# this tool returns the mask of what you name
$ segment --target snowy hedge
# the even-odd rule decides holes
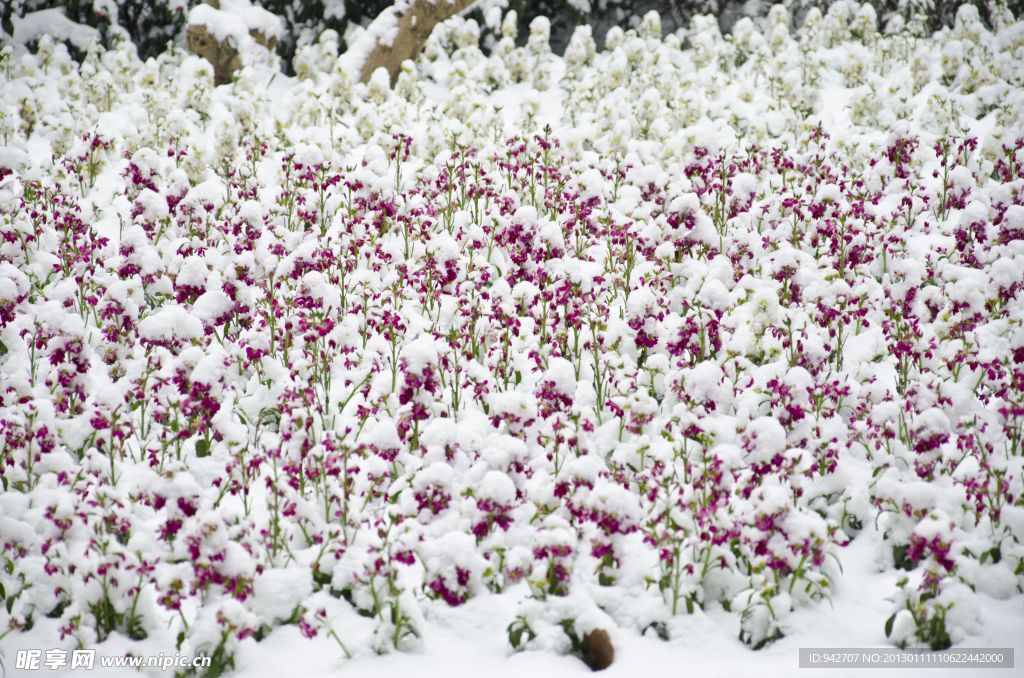
[[[486,0],[470,13],[478,24],[496,30],[486,20],[490,7],[512,8],[518,13],[519,33],[525,36],[533,19],[547,17],[552,27],[552,46],[561,55],[577,25],[590,25],[599,45],[603,45],[605,33],[613,26],[636,29],[647,11],[659,11],[666,33],[685,28],[692,17],[703,14],[715,16],[723,33],[730,32],[737,21],[747,16],[763,23],[772,4],[765,2],[752,3],[733,0],[508,0]],[[53,36],[52,15],[31,16],[37,12],[57,10],[73,23],[98,29],[109,49],[109,38],[123,29],[144,60],[166,51],[168,42],[182,40],[189,8],[199,4],[196,0],[87,0],[67,3],[50,0],[0,0],[2,27],[8,41],[21,45],[41,37],[45,26]],[[288,33],[278,49],[287,71],[298,48],[315,43],[326,29],[337,31],[344,49],[352,30],[367,26],[381,11],[393,4],[392,0],[261,0],[256,3],[282,18]],[[880,30],[895,15],[908,22],[919,14],[924,16],[929,32],[953,25],[957,9],[963,4],[974,4],[986,26],[991,28],[995,17],[1004,7],[1019,18],[1024,10],[1023,0],[1000,0],[996,2],[949,0],[886,0],[872,3]],[[798,26],[812,7],[826,14],[832,1],[791,0],[785,3]],[[490,51],[497,31],[488,31],[483,47]],[[28,15],[28,22],[19,21]]]

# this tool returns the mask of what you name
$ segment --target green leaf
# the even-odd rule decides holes
[[[642,631],[641,635],[644,635],[648,629],[653,629],[661,640],[666,641],[670,639],[665,622],[652,622]]]
[[[141,616],[135,616],[130,620],[127,634],[130,639],[135,640],[143,640],[147,638],[148,634],[142,625],[142,620]]]
[[[317,567],[313,571],[312,577],[315,584],[321,587],[330,585],[332,581],[332,575],[325,573]]]
[[[909,545],[897,545],[893,547],[893,554],[894,564],[897,569],[902,569],[908,571],[915,569],[918,563],[918,561],[908,557]]]
[[[896,618],[896,613],[889,617],[885,624],[885,634],[887,638],[891,636],[891,634],[895,618]]]
[[[400,636],[404,638],[410,635],[416,638],[420,638],[420,635],[408,616],[403,615],[400,622],[399,627],[401,631]]]
[[[60,600],[57,604],[50,612],[46,614],[46,618],[56,619],[60,618],[63,612],[71,603],[69,600]]]
[[[5,344],[1,341],[0,342],[0,355],[4,355],[8,353],[8,349]]]
[[[508,632],[510,643],[515,649],[519,649],[524,643],[522,637],[524,633],[528,636],[527,642],[534,639],[536,635],[528,624],[523,616],[520,616],[508,626]]]
[[[273,630],[273,628],[264,622],[253,634],[253,637],[256,642],[260,642],[266,638]],[[287,620],[281,623],[289,623]]]
[[[201,440],[196,443],[196,450],[197,456],[201,458],[209,455],[208,444],[205,440]]]
[[[751,648],[756,651],[762,649],[776,640],[782,639],[784,636],[780,629],[776,628],[770,635],[763,639]]]
[[[564,619],[559,622],[562,625],[563,629],[570,639],[572,647],[572,651],[575,653],[582,653],[583,650],[581,641],[576,632],[574,627],[575,619]]]

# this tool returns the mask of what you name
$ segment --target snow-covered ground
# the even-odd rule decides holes
[[[929,647],[1024,649],[1024,168],[1024,24],[1000,14],[991,33],[965,4],[954,28],[926,38],[914,22],[879,35],[871,6],[839,1],[795,29],[782,6],[722,37],[713,18],[695,17],[688,30],[663,38],[655,14],[633,31],[611,30],[600,54],[583,26],[562,58],[550,53],[546,22],[534,21],[526,47],[514,47],[514,19],[490,12],[491,27],[504,33],[488,57],[478,48],[480,26],[457,18],[441,26],[392,91],[383,72],[363,86],[330,31],[296,56],[296,79],[257,59],[229,85],[214,88],[211,66],[177,49],[142,64],[129,43],[106,52],[93,42],[82,65],[46,38],[35,55],[5,52],[0,63],[0,437],[2,441],[0,650],[8,675],[76,675],[77,668],[16,669],[19,650],[95,648],[100,656],[206,655],[236,676],[587,673],[577,641],[603,628],[616,651],[607,675],[648,672],[706,675],[895,675],[898,669],[798,670],[798,648]]]

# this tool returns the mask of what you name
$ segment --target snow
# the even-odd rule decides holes
[[[147,188],[142,191],[139,196],[137,202],[143,208],[142,217],[147,221],[155,222],[168,216],[169,212],[166,201],[163,196]]]
[[[489,499],[497,504],[506,505],[511,505],[515,499],[516,493],[515,485],[505,473],[497,471],[488,471],[479,484],[477,491],[478,498]]]
[[[262,33],[267,39],[274,38],[281,39],[284,35],[284,24],[277,16],[261,7],[255,6],[248,0],[220,0],[220,10],[206,4],[198,4],[189,11],[189,24],[203,26],[220,42],[230,38],[234,40],[236,45],[240,45],[250,38],[250,30]]]
[[[366,29],[360,32],[354,40],[349,41],[349,50],[339,58],[339,66],[345,71],[357,77],[366,59],[379,43],[386,46],[391,46],[398,32],[398,19],[411,4],[408,0],[399,0],[395,4],[380,13]]]
[[[11,21],[14,28],[13,43],[15,47],[15,55],[20,56],[26,53],[24,45],[47,34],[56,40],[67,40],[76,47],[83,50],[88,48],[90,42],[99,39],[99,31],[93,27],[75,23],[67,18],[64,12],[55,8],[28,12],[23,16],[11,15]]]
[[[203,336],[202,324],[199,320],[182,307],[177,305],[169,305],[163,307],[155,314],[139,322],[139,334],[141,339],[157,342],[176,339],[187,340],[197,339]]]
[[[206,4],[200,4],[189,11],[189,25],[205,27],[219,44],[230,38],[237,45],[249,36],[249,27],[244,16],[238,13],[223,11]]]
[[[763,417],[755,420],[747,427],[747,434],[755,445],[751,455],[751,461],[767,461],[786,449],[786,433],[782,426],[773,418]]]
[[[208,325],[214,325],[218,319],[230,311],[233,306],[232,300],[222,291],[218,289],[214,289],[200,296],[195,302],[192,307],[192,314],[201,321]]]
[[[575,393],[577,385],[575,370],[571,362],[562,358],[554,358],[549,363],[548,368],[542,379],[542,383],[549,383],[558,393],[569,396]]]
[[[402,357],[407,363],[409,371],[414,373],[422,374],[426,368],[433,368],[437,365],[438,359],[438,351],[430,337],[421,336],[405,345],[402,351]]]
[[[255,579],[253,585],[253,596],[251,608],[264,615],[281,620],[290,618],[296,608],[312,594],[313,584],[309,571],[303,568],[266,570]]]
[[[791,676],[799,647],[927,646],[929,639],[906,605],[934,618],[941,604],[954,647],[1022,647],[1023,468],[1019,437],[1023,209],[1017,143],[1020,127],[1019,23],[986,30],[974,10],[961,8],[956,29],[927,37],[875,34],[872,7],[841,2],[789,33],[789,12],[777,5],[765,21],[742,19],[726,41],[710,16],[663,40],[654,14],[629,31],[613,27],[601,53],[581,26],[563,60],[548,49],[549,22],[534,20],[526,47],[514,46],[514,16],[498,1],[480,3],[487,26],[505,34],[488,58],[477,47],[481,26],[457,16],[444,23],[393,92],[378,73],[369,85],[354,84],[366,53],[393,38],[399,5],[345,40],[353,47],[339,58],[333,31],[301,50],[297,79],[253,62],[231,86],[213,88],[207,64],[175,51],[142,65],[128,47],[107,52],[95,46],[81,65],[42,40],[39,55],[20,54],[0,71],[4,178],[0,180],[0,373],[5,492],[0,495],[0,541],[21,552],[0,575],[9,598],[0,623],[35,626],[3,637],[5,666],[20,648],[86,645],[107,654],[212,653],[222,640],[238,675],[587,674],[567,632],[607,631],[616,650],[610,672]],[[240,0],[217,10],[196,6],[189,18],[243,42],[252,28],[275,36],[276,17]],[[138,610],[145,640],[130,640],[125,618],[106,629],[96,613],[102,570],[118,576],[109,593],[118,615]],[[943,167],[935,142],[979,142]],[[509,634],[518,622],[531,628],[516,649]],[[143,556],[155,567],[133,594]]]

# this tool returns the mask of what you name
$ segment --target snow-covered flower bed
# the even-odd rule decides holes
[[[635,31],[612,30],[599,54],[587,27],[578,28],[563,58],[550,53],[548,22],[535,20],[526,47],[515,47],[515,17],[488,15],[505,33],[488,57],[478,45],[480,26],[456,17],[436,29],[418,64],[408,63],[393,92],[383,71],[363,86],[331,31],[297,55],[293,80],[258,62],[216,89],[209,64],[176,50],[142,64],[129,43],[107,52],[93,44],[81,65],[47,38],[34,54],[0,56],[0,439],[2,446],[0,625],[7,666],[16,647],[96,648],[109,654],[209,654],[214,673],[250,665],[262,640],[313,638],[337,667],[394,651],[429,652],[431,629],[465,614],[494,617],[475,632],[504,653],[571,654],[589,631],[606,629],[614,644],[680,642],[695,620],[748,650],[814,644],[814,625],[853,599],[872,611],[851,623],[860,641],[939,648],[1021,635],[1024,597],[1024,24],[1000,14],[991,33],[965,4],[954,28],[929,37],[896,21],[881,35],[871,6],[839,1],[824,16],[813,8],[797,31],[781,4],[759,25],[744,18],[725,39],[709,16],[664,39],[653,12]]]

